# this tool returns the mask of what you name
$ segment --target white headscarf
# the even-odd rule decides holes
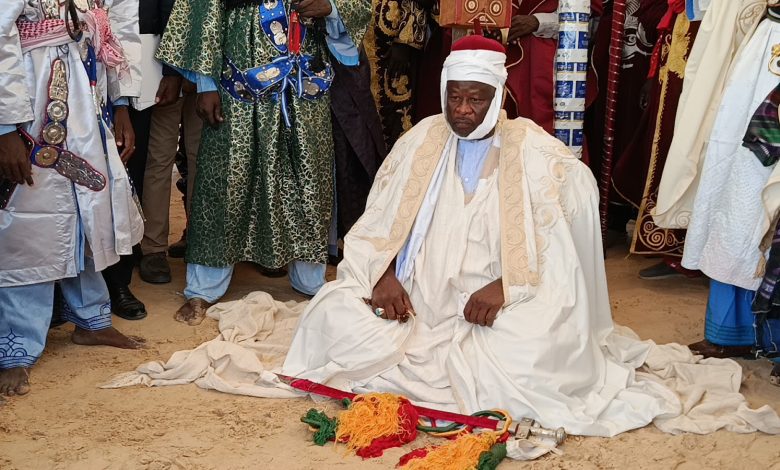
[[[506,55],[498,51],[476,49],[452,51],[444,63],[441,79],[441,98],[442,110],[446,112],[447,102],[446,89],[448,81],[472,81],[486,84],[494,87],[496,91],[488,111],[482,123],[471,133],[467,136],[462,138],[466,140],[476,140],[481,139],[488,135],[496,126],[499,116],[503,99],[503,88],[508,75],[505,67]]]

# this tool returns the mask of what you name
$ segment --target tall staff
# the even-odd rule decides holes
[[[602,236],[606,238],[609,199],[612,177],[612,162],[614,150],[615,122],[617,100],[624,35],[624,28],[627,0],[615,0],[613,4],[613,12],[609,54],[608,83],[607,87],[605,121],[604,142],[604,152],[599,183],[600,195],[600,209]]]

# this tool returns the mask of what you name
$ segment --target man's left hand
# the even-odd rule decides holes
[[[502,280],[498,279],[472,294],[464,309],[464,316],[467,321],[482,326],[487,326],[492,327],[498,313],[504,305],[504,297]]]
[[[135,136],[127,106],[119,106],[114,108],[114,134],[117,146],[120,151],[120,157],[123,163],[127,163],[132,156],[135,149]]]
[[[508,43],[513,44],[521,38],[537,31],[540,25],[538,19],[532,15],[517,15],[512,17],[510,29],[508,35]]]
[[[310,18],[319,18],[328,16],[332,11],[332,6],[329,0],[301,0],[293,5],[295,9],[301,17]]]

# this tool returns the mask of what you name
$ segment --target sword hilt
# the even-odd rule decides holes
[[[541,437],[553,440],[557,445],[561,445],[565,440],[567,436],[564,428],[560,427],[556,429],[550,429],[544,428],[534,420],[529,418],[522,418],[516,425],[512,434],[517,438],[522,439],[526,439],[531,436]]]

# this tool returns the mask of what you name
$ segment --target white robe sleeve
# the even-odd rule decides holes
[[[557,38],[560,29],[558,14],[557,12],[552,12],[550,13],[534,13],[533,15],[539,22],[539,28],[532,34],[535,36],[540,38],[553,39]]]
[[[590,170],[580,162],[576,162],[569,172],[568,178],[575,183],[569,185],[562,201],[566,208],[572,237],[583,274],[588,302],[588,309],[593,328],[601,345],[614,327],[609,302],[599,210],[599,196],[596,182]]]
[[[31,104],[23,61],[19,35],[16,22],[24,10],[25,0],[4,0],[0,13],[0,124],[11,125],[19,124],[33,120],[33,116]]]
[[[138,22],[139,16],[139,0],[115,0],[110,4],[109,15],[112,31],[121,44],[129,67],[129,75],[120,80],[117,75],[116,71],[109,69],[107,73],[109,98],[114,101],[121,97],[139,97],[141,93],[141,60],[142,48]]]

